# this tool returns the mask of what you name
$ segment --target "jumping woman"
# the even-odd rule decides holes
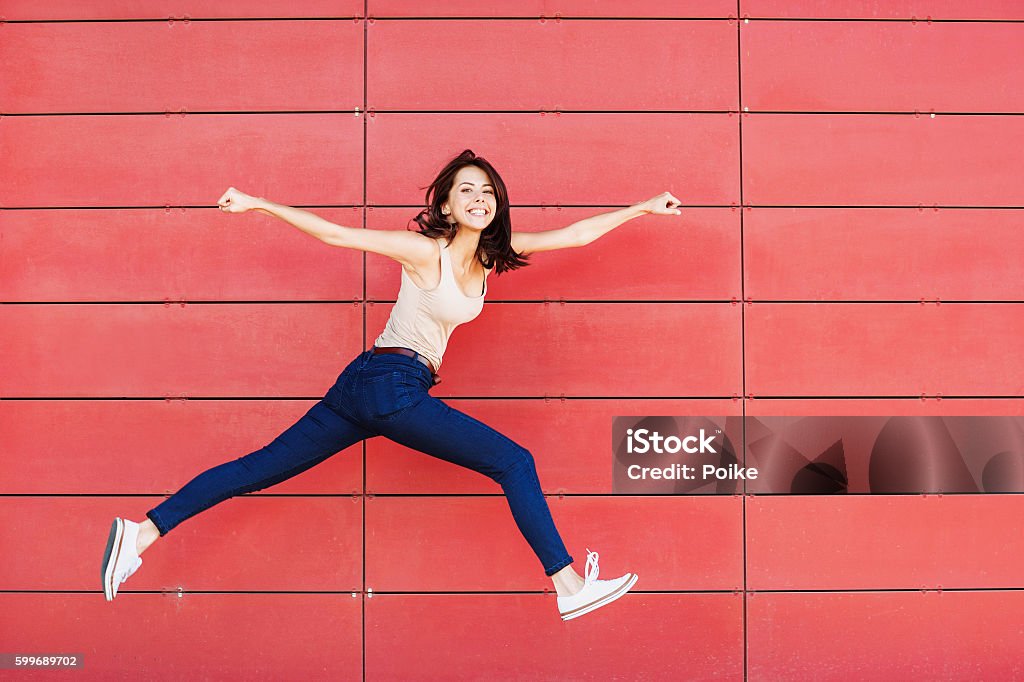
[[[222,212],[235,213],[257,210],[282,219],[327,244],[381,254],[402,264],[400,292],[383,331],[372,346],[350,362],[324,396],[302,418],[265,447],[201,473],[149,512],[141,523],[115,518],[104,551],[102,575],[106,600],[113,600],[120,586],[142,565],[141,553],[183,521],[231,497],[276,485],[310,468],[359,441],[382,435],[400,444],[484,474],[501,485],[515,522],[553,583],[562,620],[574,619],[620,598],[638,579],[632,572],[611,580],[599,580],[598,553],[589,551],[584,578],[577,573],[550,514],[531,453],[499,432],[430,395],[451,333],[456,326],[473,320],[483,309],[487,277],[494,269],[500,274],[526,265],[526,254],[587,245],[628,220],[645,214],[680,215],[679,201],[668,192],[632,206],[587,218],[562,229],[537,232],[512,232],[506,186],[493,166],[467,149],[444,167],[426,191],[426,206],[415,219],[420,231],[359,229],[336,225],[307,211],[278,204],[229,188],[217,202]]]

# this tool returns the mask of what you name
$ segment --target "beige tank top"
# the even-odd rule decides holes
[[[440,368],[443,355],[452,332],[456,326],[476,318],[482,310],[486,293],[486,282],[489,271],[485,271],[483,291],[479,296],[470,297],[465,295],[456,281],[452,268],[450,253],[444,239],[437,239],[440,249],[441,278],[438,286],[430,290],[424,290],[417,286],[402,267],[400,291],[384,330],[373,344],[378,347],[399,346],[415,350],[432,363],[436,371]]]

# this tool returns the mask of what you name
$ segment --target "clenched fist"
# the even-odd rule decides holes
[[[639,205],[642,210],[647,213],[657,215],[680,215],[681,211],[677,207],[682,203],[669,192],[665,192],[644,202]]]
[[[246,194],[232,187],[230,187],[220,198],[217,203],[221,210],[230,213],[243,213],[258,206],[259,199]]]

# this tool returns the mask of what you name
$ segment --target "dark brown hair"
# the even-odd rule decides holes
[[[441,206],[448,198],[458,171],[465,166],[476,166],[488,174],[495,193],[496,210],[492,220],[481,234],[476,256],[487,269],[493,268],[497,274],[527,265],[527,257],[515,252],[511,246],[511,227],[507,189],[499,174],[487,160],[474,154],[473,150],[467,149],[447,163],[434,180],[426,189],[426,207],[413,219],[420,227],[420,233],[432,238],[444,237],[449,245],[456,234],[458,226],[448,221],[441,211]]]

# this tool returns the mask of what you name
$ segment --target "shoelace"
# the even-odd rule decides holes
[[[597,580],[599,575],[599,568],[598,561],[599,555],[597,552],[593,552],[588,549],[587,550],[588,555],[585,570],[585,584],[588,584]]]

